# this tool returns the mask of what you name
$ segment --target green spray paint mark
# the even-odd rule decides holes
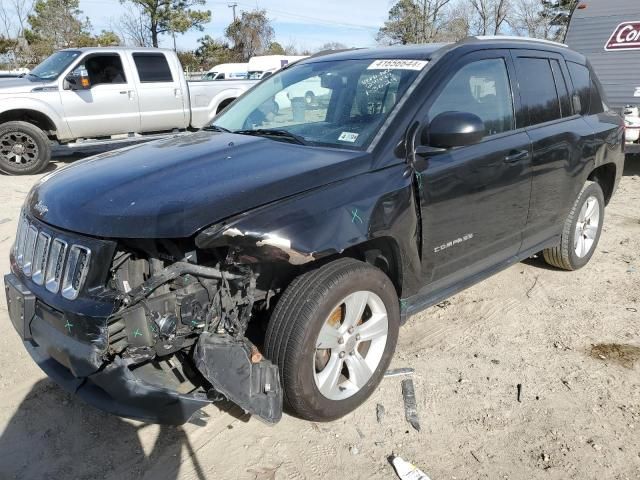
[[[138,327],[133,333],[134,338],[135,337],[140,336],[142,336],[142,334],[139,329]]]
[[[71,327],[73,327],[73,324],[70,323],[68,319],[66,323],[64,326],[64,327],[68,329],[69,333],[71,332]]]
[[[407,305],[407,301],[404,299],[400,299],[400,305],[402,309],[405,309]]]
[[[362,218],[359,216],[357,207],[351,211],[352,215],[352,223],[354,223],[358,222],[362,224],[363,222]]]
[[[420,191],[422,191],[423,187],[423,181],[421,172],[416,171],[415,174],[416,180],[418,183],[419,192]]]
[[[198,323],[196,320],[192,320],[191,323],[191,325],[195,327],[196,325],[197,327]]]

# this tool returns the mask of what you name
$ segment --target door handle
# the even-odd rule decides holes
[[[119,93],[123,95],[125,95],[129,92],[125,91],[120,91]]]
[[[513,151],[508,155],[504,158],[504,162],[507,163],[515,163],[528,157],[529,155],[529,151],[527,150],[520,150],[518,151]]]

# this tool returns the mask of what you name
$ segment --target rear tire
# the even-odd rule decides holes
[[[601,233],[604,217],[604,195],[599,184],[588,181],[583,187],[565,221],[559,244],[543,251],[544,260],[550,265],[566,270],[572,271],[581,268],[589,262],[597,246]]]
[[[390,279],[380,270],[365,263],[351,259],[339,259],[296,278],[285,291],[272,314],[265,338],[265,356],[279,366],[284,395],[285,407],[292,413],[302,418],[315,421],[330,421],[341,417],[354,410],[368,398],[382,379],[395,350],[400,322],[400,310],[396,291]]]
[[[39,173],[48,165],[51,157],[51,146],[48,138],[42,130],[32,124],[21,121],[12,121],[0,125],[0,171],[10,175],[29,175]]]

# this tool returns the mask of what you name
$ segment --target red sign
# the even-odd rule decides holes
[[[610,51],[640,49],[640,21],[621,22],[617,27],[605,45],[605,50]]]

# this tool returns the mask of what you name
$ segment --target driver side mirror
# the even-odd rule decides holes
[[[77,70],[68,74],[65,78],[65,83],[64,88],[71,90],[86,90],[91,88],[91,83],[88,75],[85,69],[79,71]]]
[[[432,147],[445,149],[470,145],[480,142],[485,135],[485,125],[481,118],[474,114],[466,112],[454,111],[447,111],[436,116],[429,124],[425,125],[420,133],[420,144]]]

